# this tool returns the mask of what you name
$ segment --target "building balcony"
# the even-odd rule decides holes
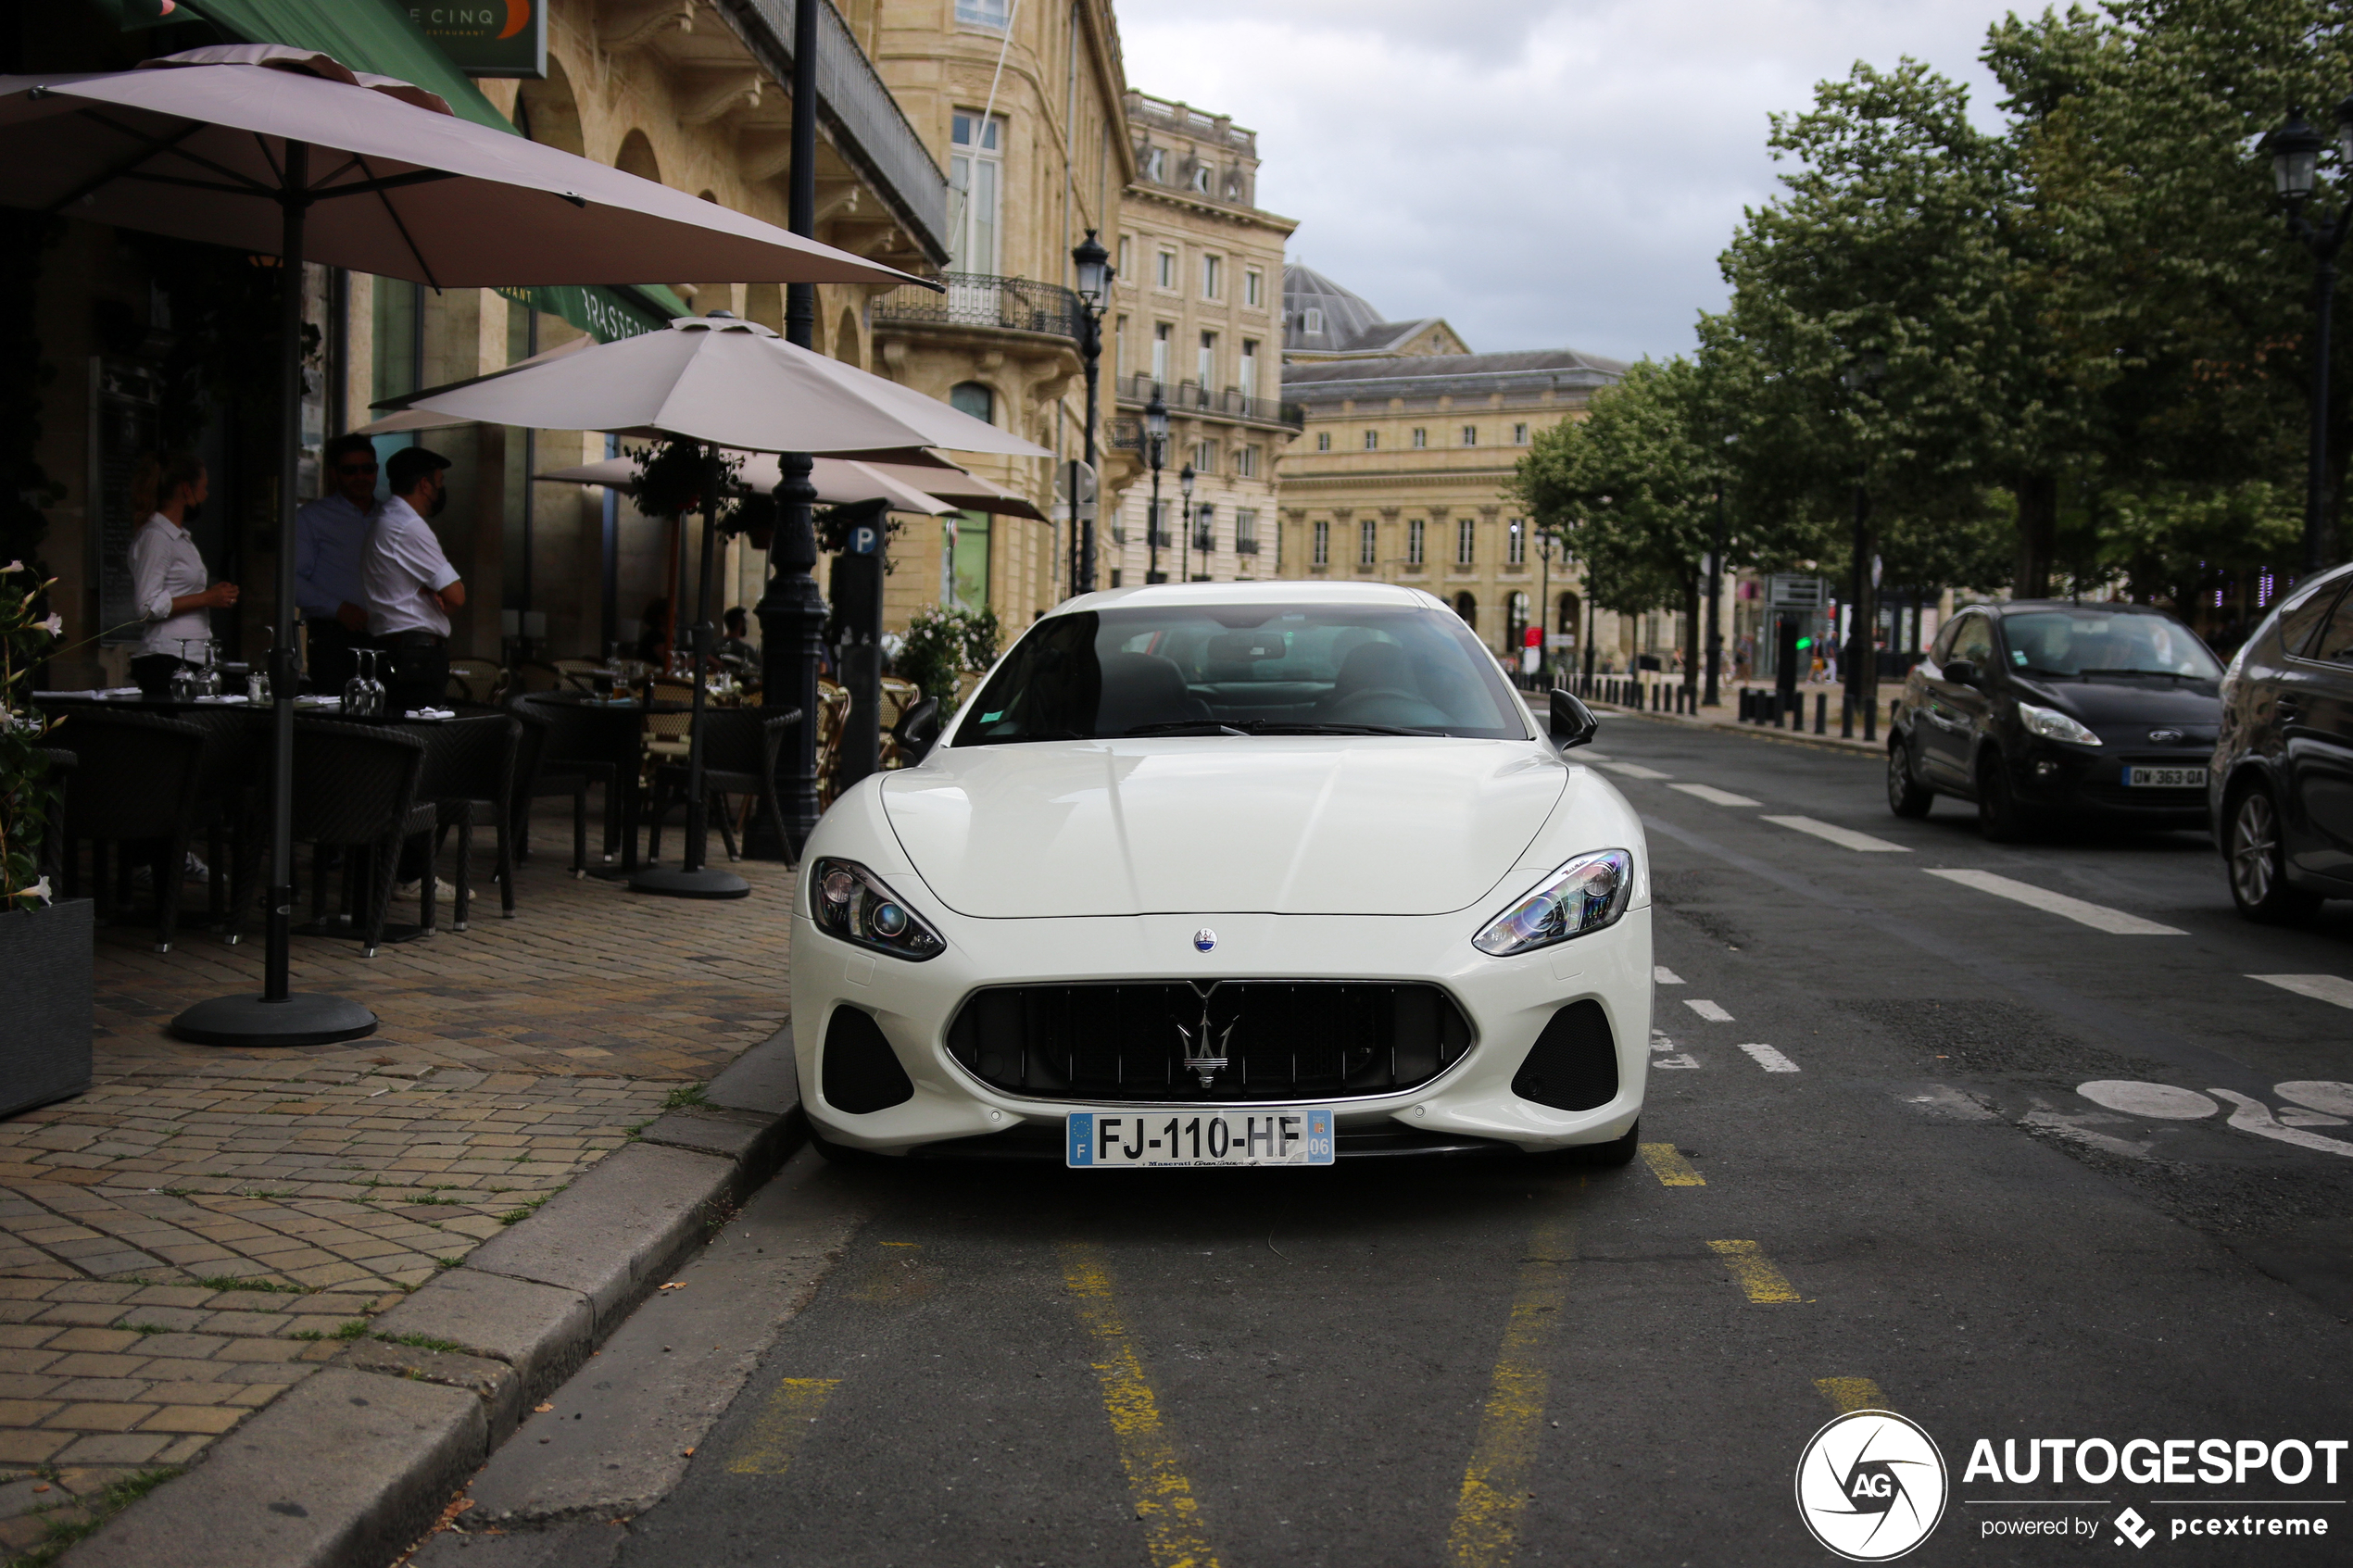
[[[1197,554],[1213,555],[1217,552],[1217,541],[1214,533],[1197,532],[1192,535],[1191,547]]]
[[[1171,414],[1202,414],[1298,431],[1304,427],[1303,405],[1252,396],[1234,387],[1219,391],[1193,382],[1168,383],[1142,371],[1114,379],[1114,397],[1119,408],[1141,409],[1158,390]]]
[[[1237,537],[1233,546],[1236,553],[1241,555],[1253,556],[1259,553],[1259,541],[1254,537]]]
[[[945,294],[906,284],[875,298],[872,318],[878,329],[895,326],[963,328],[1026,333],[1079,342],[1082,307],[1076,295],[1066,287],[1026,279],[965,273],[940,274]]]

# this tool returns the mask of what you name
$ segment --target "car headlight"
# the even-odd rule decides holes
[[[1615,848],[1586,853],[1567,862],[1525,897],[1490,922],[1473,940],[1473,947],[1491,956],[1511,956],[1568,940],[1608,927],[1623,914],[1631,897],[1634,868],[1630,852]]]
[[[819,929],[844,941],[912,961],[925,960],[944,950],[945,941],[886,884],[861,864],[844,859],[820,859],[811,867],[811,913]]]
[[[2041,737],[2082,745],[2096,746],[2103,743],[2096,734],[2073,718],[2054,709],[2020,701],[2017,706],[2020,721],[2029,732]]]

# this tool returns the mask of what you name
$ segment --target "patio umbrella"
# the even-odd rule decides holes
[[[901,479],[886,476],[879,468],[849,459],[819,457],[813,460],[812,482],[817,488],[819,504],[833,506],[885,501],[892,510],[937,516],[960,509],[955,502],[923,492]],[[535,480],[604,486],[633,493],[637,483],[637,462],[633,458],[621,456],[534,474]],[[779,466],[772,457],[751,456],[745,460],[736,489],[767,493],[781,482]],[[930,470],[902,470],[901,473],[919,473]]]
[[[280,527],[273,653],[272,884],[263,993],[198,1002],[173,1021],[174,1033],[197,1043],[292,1046],[359,1038],[376,1028],[374,1014],[344,997],[290,993],[294,534],[300,408],[301,266],[310,260],[442,287],[661,282],[687,276],[743,282],[921,282],[711,203],[452,115],[440,98],[407,83],[359,75],[322,53],[269,44],[209,47],[145,62],[129,72],[0,75],[0,203],[277,256],[282,258]]]
[[[705,521],[700,573],[703,613],[694,633],[697,665],[707,652],[707,613],[720,450],[810,455],[922,446],[1051,458],[1051,451],[917,392],[790,344],[764,325],[724,315],[673,320],[670,329],[598,345],[554,364],[510,370],[434,393],[397,400],[409,414],[436,414],[506,425],[682,438],[701,442],[706,449]],[[630,882],[636,892],[709,898],[741,897],[749,890],[739,877],[703,867],[702,681],[695,681],[689,742],[687,847],[682,869],[641,871]],[[795,698],[806,720],[796,737],[795,783],[814,772],[815,677],[806,673],[799,694],[765,693],[766,701]],[[778,487],[779,503],[806,505],[787,481]]]

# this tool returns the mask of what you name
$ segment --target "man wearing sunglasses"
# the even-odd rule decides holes
[[[352,649],[370,646],[362,569],[369,534],[376,516],[377,455],[370,437],[347,433],[328,442],[322,454],[323,496],[302,507],[296,514],[296,600],[307,624],[309,680],[313,690],[339,696],[355,671]]]

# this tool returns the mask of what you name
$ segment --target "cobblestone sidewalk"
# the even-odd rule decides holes
[[[181,1465],[364,1333],[371,1317],[534,1208],[782,1023],[787,1007],[790,872],[779,865],[739,863],[753,896],[724,904],[640,897],[610,882],[573,880],[556,851],[569,833],[551,821],[541,832],[542,855],[518,877],[519,919],[498,919],[486,853],[478,860],[472,929],[384,948],[370,961],[351,943],[296,939],[294,985],[362,999],[384,1020],[376,1035],[346,1045],[276,1051],[197,1048],[168,1038],[163,1022],[192,1000],[255,985],[262,954],[254,937],[234,947],[186,927],[172,954],[153,954],[151,928],[102,929],[97,961],[96,1081],[90,1094],[0,1123],[0,1555],[19,1555],[146,1468]]]

